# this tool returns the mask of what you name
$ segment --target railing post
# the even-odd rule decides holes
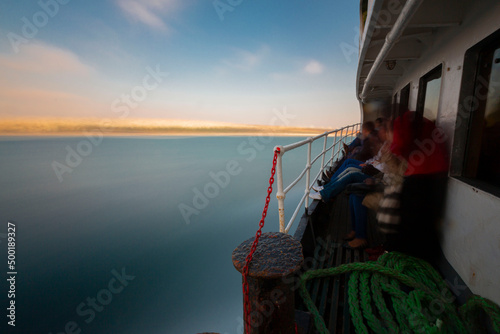
[[[305,206],[306,210],[307,210],[309,206],[309,198],[310,188],[309,190],[310,184],[310,179],[311,159],[312,142],[312,138],[311,137],[310,140],[308,144],[307,158],[307,162],[306,169],[307,167],[306,176],[306,190],[305,188],[306,200]]]
[[[276,171],[277,185],[277,192],[276,197],[278,201],[279,217],[279,227],[281,233],[285,233],[285,219],[284,204],[285,196],[283,182],[282,159],[283,154],[285,153],[282,146],[276,146],[274,151],[279,148],[280,152],[277,157]]]
[[[338,142],[339,146],[337,151],[337,155],[339,155],[342,150],[343,144],[341,143],[344,143],[344,129],[342,129],[340,135],[339,144]]]
[[[332,152],[331,167],[333,167],[335,154],[337,143],[337,141],[338,131],[335,132],[335,137],[333,143]]]
[[[322,160],[320,170],[322,170],[325,166],[325,161],[326,149],[327,145],[328,135],[325,135],[324,140],[324,142],[322,154]]]

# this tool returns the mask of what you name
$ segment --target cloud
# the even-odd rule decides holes
[[[164,20],[163,16],[170,15],[178,11],[183,1],[175,0],[116,0],[118,7],[133,21],[142,23],[156,30],[167,32],[171,30],[171,29]]]
[[[23,47],[22,53],[14,54],[0,53],[0,110],[0,117],[6,116],[47,115],[63,116],[77,114],[93,113],[97,111],[96,90],[99,94],[100,75],[94,68],[82,62],[76,54],[71,51],[43,43],[33,41]]]
[[[310,76],[319,75],[325,72],[325,66],[321,63],[313,59],[311,60],[305,61],[302,59],[291,59],[289,62],[289,66],[294,68],[290,71],[276,72],[271,72],[269,75],[270,78],[276,81],[292,81],[303,80]]]
[[[87,116],[97,115],[101,112],[106,111],[100,103],[89,97],[79,95],[74,93],[51,89],[41,89],[25,87],[19,87],[11,88],[3,87],[0,93],[0,118],[9,117],[24,117],[28,116],[43,117],[49,117]]]
[[[0,68],[18,72],[26,72],[42,74],[50,74],[61,73],[85,75],[93,71],[90,67],[82,63],[75,54],[67,50],[62,49],[42,43],[31,43],[23,47],[23,52],[17,55],[0,55]]]
[[[260,65],[269,52],[269,46],[262,46],[258,51],[252,52],[247,50],[239,49],[234,49],[234,56],[231,60],[226,59],[222,60],[223,64],[230,67],[245,71],[249,71],[255,68]]]
[[[307,74],[312,75],[322,74],[324,71],[324,65],[319,62],[315,60],[311,60],[304,66],[303,71],[303,72]]]

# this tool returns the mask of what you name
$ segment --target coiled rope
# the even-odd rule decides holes
[[[300,279],[300,294],[307,308],[313,316],[315,327],[320,334],[329,334],[324,321],[307,291],[306,284],[308,280],[350,273],[348,288],[348,299],[351,318],[357,333],[474,333],[481,332],[479,310],[484,310],[491,320],[492,326],[496,332],[500,334],[500,307],[489,300],[475,295],[464,305],[458,309],[454,305],[455,298],[446,284],[434,268],[425,261],[396,252],[391,252],[381,256],[377,262],[357,263],[346,264],[336,267],[305,272]]]

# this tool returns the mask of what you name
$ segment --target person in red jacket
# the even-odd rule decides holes
[[[403,158],[408,162],[408,168],[405,174],[406,176],[415,175],[426,175],[446,173],[448,172],[449,159],[444,144],[447,138],[444,132],[431,121],[420,115],[414,112],[408,111],[402,116],[397,118],[394,122],[394,135],[391,150],[394,154]]]
[[[445,145],[446,139],[446,134],[431,121],[417,113],[409,111],[394,121],[394,135],[391,150],[394,154],[407,161],[408,165],[405,175],[401,197],[401,217],[399,234],[388,239],[387,246],[388,250],[394,250],[404,252],[422,258],[431,262],[439,250],[439,242],[438,223],[441,217],[445,199],[449,160]]]

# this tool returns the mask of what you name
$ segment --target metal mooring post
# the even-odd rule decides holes
[[[303,264],[303,256],[301,243],[290,235],[276,232],[263,233],[259,239],[259,243],[249,267],[248,283],[249,287],[249,297],[251,308],[251,332],[246,334],[264,334],[295,333],[295,307],[293,286],[295,282],[292,276]],[[249,252],[254,239],[254,237],[243,242],[233,251],[232,258],[235,268],[241,273],[245,264],[245,259]]]

